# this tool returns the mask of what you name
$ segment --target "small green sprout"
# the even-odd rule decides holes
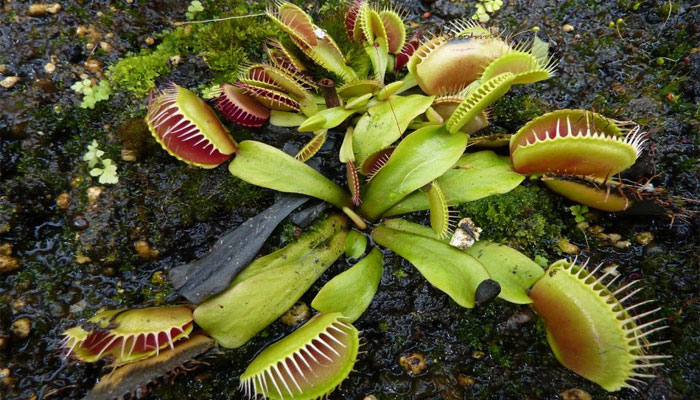
[[[493,14],[502,7],[504,1],[500,0],[480,0],[476,5],[476,12],[472,15],[472,19],[484,23],[490,20],[490,15]]]
[[[95,104],[100,101],[109,99],[111,92],[111,87],[108,81],[104,80],[100,81],[98,84],[93,86],[91,80],[87,79],[74,83],[71,87],[75,92],[84,95],[80,107],[94,109]]]
[[[586,221],[586,217],[583,215],[589,211],[589,210],[588,206],[582,205],[575,205],[570,207],[569,208],[571,212],[571,213],[575,218],[576,223],[578,223]]]
[[[202,98],[209,100],[220,95],[221,93],[220,85],[216,84],[211,86],[201,88]]]
[[[193,0],[190,4],[185,15],[187,20],[190,20],[194,19],[195,15],[198,13],[203,11],[204,9],[201,2],[197,0]]]
[[[92,168],[89,173],[92,177],[99,177],[98,181],[101,184],[114,184],[118,183],[117,166],[111,159],[101,159],[105,152],[99,149],[99,145],[96,140],[94,140],[88,147],[88,152],[83,156],[83,160],[88,162],[88,166]],[[101,163],[101,168],[96,166]]]
[[[544,269],[549,263],[549,262],[547,258],[541,255],[536,255],[534,258],[534,262],[543,267]]]

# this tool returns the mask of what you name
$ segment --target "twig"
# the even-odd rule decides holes
[[[217,22],[235,19],[239,19],[252,17],[263,16],[267,13],[258,13],[256,14],[245,15],[239,16],[235,16],[220,18],[205,20],[192,21],[178,22],[173,23],[174,26],[180,26],[190,24],[206,23],[213,22]]]

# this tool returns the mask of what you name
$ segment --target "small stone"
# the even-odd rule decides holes
[[[131,162],[135,162],[137,159],[137,152],[133,150],[129,149],[122,149],[121,152],[121,159],[124,161]]]
[[[562,252],[566,254],[571,254],[571,255],[580,253],[579,252],[579,247],[574,244],[573,244],[568,240],[564,238],[562,238],[558,240],[557,245]]]
[[[479,360],[483,358],[484,358],[485,354],[483,351],[474,351],[472,354],[472,358]]]
[[[64,210],[68,208],[70,204],[71,200],[71,199],[69,194],[64,192],[59,195],[56,200],[57,207],[62,210]]]
[[[463,375],[459,374],[461,375],[458,375],[457,380],[458,384],[463,387],[468,387],[473,386],[476,382],[474,378],[470,376]]]
[[[588,229],[590,233],[596,234],[601,233],[605,230],[604,229],[602,226],[598,225],[593,225]]]
[[[0,387],[2,387],[11,388],[15,386],[17,379],[17,378],[11,376],[11,372],[10,369],[6,368],[2,368],[1,370],[0,368]]]
[[[44,70],[48,73],[52,73],[56,70],[56,66],[54,63],[50,62],[46,64],[45,63]]]
[[[0,256],[11,256],[13,251],[13,248],[11,244],[9,243],[4,243],[0,244]]]
[[[155,39],[152,37],[149,36],[145,38],[144,42],[149,46],[153,45],[155,43]]]
[[[89,226],[89,221],[88,223],[87,219],[80,215],[77,215],[72,219],[71,224],[71,229],[78,232],[86,230]]]
[[[616,248],[621,249],[626,249],[630,247],[631,246],[631,242],[626,240],[624,241],[620,240],[622,241],[615,242],[614,245]]]
[[[13,312],[13,313],[17,314],[20,313],[26,308],[27,304],[26,298],[22,297],[21,297],[12,301],[11,305]]]
[[[100,72],[102,71],[104,64],[102,61],[94,59],[88,59],[84,64],[86,68],[90,71],[95,73]]]
[[[589,223],[585,221],[581,221],[583,222],[580,222],[576,225],[578,229],[583,230],[585,230],[589,228]]]
[[[57,14],[61,9],[61,5],[58,3],[38,3],[29,5],[28,14],[30,16],[37,17],[42,16],[48,14]]]
[[[475,294],[475,303],[480,306],[485,304],[496,298],[501,292],[501,287],[499,283],[494,280],[488,279],[481,282],[477,287]]]
[[[413,352],[407,355],[402,355],[399,360],[399,365],[407,372],[412,375],[418,375],[424,372],[427,368],[427,362],[422,354],[417,352]]]
[[[654,238],[654,235],[650,232],[641,232],[635,236],[635,241],[639,244],[643,246],[647,246]]]
[[[1,86],[8,89],[13,87],[17,83],[21,80],[18,76],[9,76],[0,81],[0,86]]]
[[[607,235],[609,240],[613,243],[615,243],[621,240],[621,234],[611,233]]]
[[[20,263],[17,258],[5,255],[0,255],[0,273],[8,273],[16,270],[20,268]]]
[[[144,240],[139,240],[134,243],[134,247],[137,253],[141,258],[146,259],[156,259],[159,253],[158,250],[153,249],[151,245],[148,241]]]
[[[181,56],[179,55],[174,55],[169,58],[170,63],[174,66],[177,66],[181,61]]]
[[[562,30],[567,33],[574,31],[576,29],[570,24],[566,24],[562,26]]]
[[[93,187],[89,187],[87,190],[87,195],[89,204],[91,205],[95,203],[99,198],[102,192],[102,189],[98,187],[94,186]]]
[[[100,47],[103,51],[107,52],[111,52],[113,50],[113,46],[110,43],[103,41],[101,42],[100,43]]]
[[[281,320],[285,325],[292,326],[296,325],[305,321],[309,318],[310,314],[309,307],[303,302],[298,302],[288,310],[281,318]]]
[[[157,271],[152,275],[151,279],[151,283],[153,284],[162,285],[166,283],[166,280],[163,274],[163,271]]]
[[[590,394],[586,392],[581,389],[576,388],[572,388],[565,391],[559,394],[563,400],[591,400],[592,398]]]
[[[88,33],[88,28],[83,25],[81,25],[76,28],[76,34],[80,36],[83,36]]]
[[[75,261],[79,264],[84,264],[92,261],[90,257],[86,256],[81,253],[78,253],[75,258]]]
[[[129,4],[133,4],[134,0],[126,0],[126,3]]]
[[[24,339],[28,337],[31,331],[31,319],[24,317],[26,318],[21,318],[13,322],[11,326],[11,331],[16,337],[20,339]]]
[[[458,226],[451,239],[449,244],[452,246],[463,250],[474,245],[475,242],[479,240],[482,229],[473,222],[471,218],[464,218],[458,222]]]

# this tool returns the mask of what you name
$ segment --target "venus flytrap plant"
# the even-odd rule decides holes
[[[182,295],[199,304],[193,312],[194,322],[224,347],[237,349],[289,309],[344,252],[355,264],[323,285],[311,304],[320,313],[287,337],[260,353],[241,376],[241,389],[251,398],[310,399],[327,396],[351,371],[358,355],[359,333],[351,324],[367,309],[381,281],[383,257],[380,247],[367,248],[368,239],[408,260],[430,283],[462,307],[472,308],[495,297],[517,304],[532,304],[545,320],[552,349],[565,366],[611,391],[630,385],[641,376],[633,370],[650,367],[639,332],[650,325],[636,323],[618,301],[588,274],[555,262],[545,275],[539,264],[509,247],[479,239],[480,229],[465,217],[454,232],[453,206],[512,190],[528,175],[535,175],[551,189],[583,205],[610,211],[625,210],[632,202],[628,198],[659,198],[658,193],[609,178],[634,164],[645,139],[638,127],[582,110],[558,110],[535,119],[511,136],[484,138],[473,135],[490,124],[489,107],[515,84],[526,84],[552,78],[556,64],[548,55],[548,45],[535,36],[531,42],[516,43],[496,36],[474,21],[456,22],[448,32],[422,39],[420,34],[408,39],[399,13],[358,0],[350,3],[343,23],[349,39],[365,48],[367,68],[354,70],[335,41],[298,6],[284,2],[268,9],[267,14],[289,37],[300,53],[271,38],[263,47],[268,61],[244,66],[236,83],[221,85],[212,92],[214,105],[228,121],[254,129],[269,123],[315,134],[294,157],[260,141],[235,142],[207,104],[186,89],[173,85],[149,100],[148,125],[156,140],[173,156],[196,166],[214,168],[236,153],[228,168],[233,176],[265,189],[316,197],[342,210],[355,226],[349,234],[348,218],[339,214],[326,218],[292,244],[247,264],[253,256],[229,269],[219,264],[236,256],[217,247],[216,268],[171,275],[189,284],[178,289]],[[345,166],[347,190],[306,164],[332,135],[344,134],[337,158]],[[489,146],[509,145],[510,158],[487,151],[464,154],[469,142]],[[392,217],[430,209],[430,227]],[[606,355],[592,337],[605,337],[616,344],[616,350]],[[310,60],[339,82],[337,89],[308,64]],[[486,15],[500,8],[500,1],[479,2]],[[568,338],[564,317],[575,316],[575,333]],[[392,71],[403,80],[385,84],[386,71]],[[282,217],[267,225],[261,241],[269,236]],[[213,293],[211,275],[221,282]],[[595,325],[586,319],[589,312],[594,312]],[[91,146],[92,158],[100,150]],[[608,372],[609,364],[620,368]]]

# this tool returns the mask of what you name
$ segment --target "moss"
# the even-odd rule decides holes
[[[488,197],[477,201],[464,204],[458,207],[461,217],[471,217],[483,230],[483,238],[510,245],[528,251],[530,255],[539,254],[547,254],[552,241],[560,237],[570,229],[564,222],[570,219],[562,199],[543,188],[536,186],[519,186],[507,194]]]
[[[533,95],[525,94],[514,96],[506,96],[498,100],[492,107],[492,120],[496,122],[501,126],[512,132],[514,132],[525,123],[545,113],[547,108],[543,100]]]
[[[109,80],[115,87],[128,90],[139,96],[143,96],[155,85],[155,78],[169,73],[171,69],[170,58],[174,56],[199,55],[216,74],[212,83],[234,80],[240,65],[248,59],[260,58],[261,52],[260,44],[268,37],[274,36],[277,32],[268,20],[261,17],[250,17],[256,18],[253,24],[249,18],[182,26],[163,32],[157,36],[161,43],[154,49],[146,49],[122,59],[109,68]],[[242,1],[228,1],[213,7],[216,11],[226,7],[226,15],[244,15],[258,13],[265,8],[258,2],[249,5]]]

